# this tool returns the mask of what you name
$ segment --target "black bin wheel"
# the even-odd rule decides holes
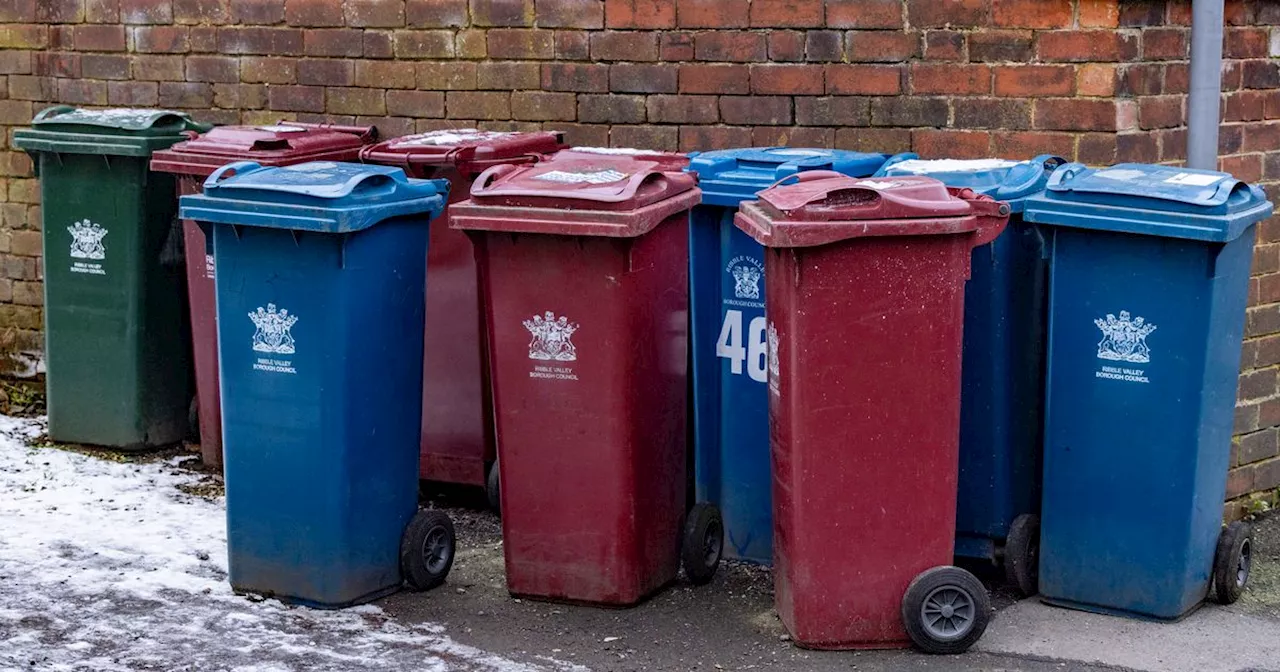
[[[702,585],[711,581],[717,571],[723,550],[724,532],[722,517],[717,507],[703,502],[693,505],[687,516],[684,528],[681,551],[681,562],[688,580],[695,585]]]
[[[1006,541],[1004,551],[1004,569],[1008,583],[1016,588],[1023,597],[1030,597],[1038,593],[1038,562],[1040,527],[1039,517],[1033,514],[1023,514],[1016,517],[1012,523]]]
[[[456,550],[456,542],[453,524],[448,515],[438,510],[419,510],[411,520],[402,538],[400,556],[401,573],[411,590],[426,591],[442,584],[451,570]]]
[[[1237,521],[1229,524],[1220,534],[1215,554],[1213,576],[1215,599],[1218,603],[1226,605],[1235,603],[1241,596],[1250,575],[1252,559],[1252,529],[1247,523]]]
[[[490,509],[501,516],[501,505],[500,472],[498,460],[490,466],[486,479],[486,493]]]
[[[930,654],[958,654],[966,651],[981,638],[990,621],[991,605],[987,591],[980,581],[968,571],[952,566],[939,566],[927,570],[916,576],[909,586],[903,599],[901,613],[905,627],[913,643],[921,650]]]

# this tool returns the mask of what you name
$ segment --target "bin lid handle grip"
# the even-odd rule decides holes
[[[220,167],[210,174],[203,185],[206,190],[212,187],[216,187],[218,182],[242,173],[247,173],[261,168],[260,164],[250,161],[240,161],[227,164]]]
[[[790,180],[794,180],[798,183],[815,180],[844,177],[849,177],[841,172],[826,170],[813,170],[811,171],[804,171],[795,173],[782,178],[770,185],[769,189],[782,185]]]
[[[65,105],[55,105],[42,110],[33,118],[32,123],[41,122],[53,116],[65,113],[72,112],[76,110],[75,106]]]
[[[471,196],[482,194],[495,180],[517,169],[518,165],[503,163],[505,164],[496,165],[486,169],[477,177],[471,188]]]

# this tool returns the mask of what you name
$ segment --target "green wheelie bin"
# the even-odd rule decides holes
[[[149,171],[150,153],[188,138],[191,131],[207,130],[182,113],[147,109],[88,110],[58,105],[38,113],[31,128],[15,131],[14,145],[32,155],[42,191],[47,389],[50,439],[133,450],[178,442],[186,435],[192,383],[181,228],[176,216],[174,175]]]

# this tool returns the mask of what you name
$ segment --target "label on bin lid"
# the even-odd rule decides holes
[[[135,108],[89,109],[78,108],[59,111],[56,107],[52,114],[41,113],[32,122],[36,125],[67,124],[91,125],[126,130],[143,130],[151,128],[161,121],[170,118],[181,123],[190,122],[190,117],[185,113],[169,110]]]
[[[570,172],[554,170],[532,177],[535,179],[570,184],[588,183],[593,184],[606,184],[621,181],[629,175],[613,170],[606,170],[590,172]]]
[[[688,191],[696,186],[696,178],[676,171],[664,171],[660,163],[630,156],[577,154],[569,151],[557,154],[543,162],[519,166],[500,166],[484,172],[472,187],[471,196],[478,201],[497,199],[508,205],[525,202],[532,207],[572,207],[582,209],[616,209],[622,204],[636,208]]]
[[[1044,193],[1026,202],[1026,220],[1045,224],[1217,242],[1230,241],[1242,234],[1249,225],[1270,215],[1272,207],[1261,189],[1235,179],[1227,173],[1169,166],[1127,163],[1101,169],[1091,169],[1077,162],[1060,166],[1051,176]]]

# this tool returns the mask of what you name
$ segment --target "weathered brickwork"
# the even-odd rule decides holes
[[[1047,151],[1095,165],[1121,161],[1176,162],[1184,159],[1190,0],[120,0],[6,0],[0,3],[0,128],[22,126],[45,104],[160,106],[190,110],[203,121],[252,123],[287,118],[376,124],[386,136],[465,124],[497,129],[560,128],[572,142],[686,150],[782,143],[892,152],[913,150],[927,156],[1024,158]],[[1280,182],[1280,35],[1280,2],[1228,0],[1223,87],[1222,166],[1245,180]],[[1277,489],[1280,480],[1280,221],[1260,227],[1242,368],[1230,497]],[[27,157],[0,146],[0,323],[12,348],[38,347],[42,299],[38,192]]]

